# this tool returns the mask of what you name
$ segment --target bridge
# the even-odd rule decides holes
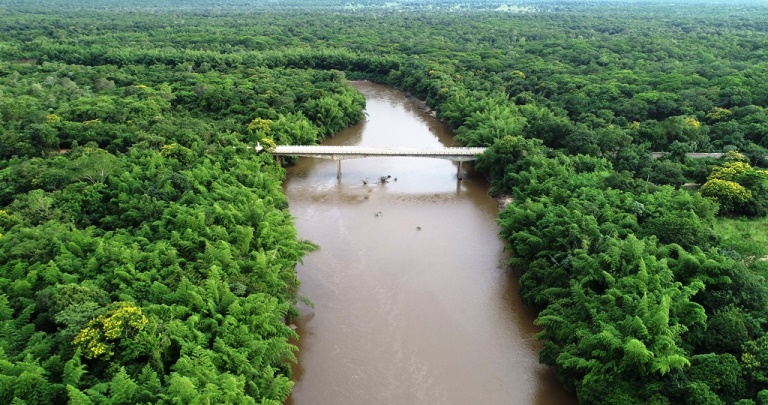
[[[708,158],[713,158],[717,159],[727,154],[725,153],[706,153],[694,152],[692,153],[686,153],[685,156],[689,158],[695,159]],[[651,152],[651,156],[654,158],[659,158],[663,156],[666,152]]]
[[[420,157],[445,159],[459,162],[457,176],[458,180],[462,180],[462,162],[476,160],[478,155],[484,152],[487,148],[479,147],[459,147],[427,148],[398,148],[355,146],[307,146],[281,145],[267,152],[276,156],[293,156],[331,159],[337,161],[337,178],[341,178],[341,161],[347,159],[394,156],[407,157]],[[255,149],[260,151],[265,149],[259,144]]]

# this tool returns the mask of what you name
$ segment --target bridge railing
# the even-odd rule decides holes
[[[439,158],[457,161],[464,161],[475,160],[476,156],[484,152],[486,148],[449,147],[439,148],[402,148],[380,147],[350,146],[304,146],[282,145],[268,151],[273,155],[286,156],[298,156],[322,158],[340,160],[356,158],[392,156],[419,157],[428,157]],[[264,150],[260,146],[256,150]]]

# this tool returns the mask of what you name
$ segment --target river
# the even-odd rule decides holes
[[[495,220],[498,210],[496,201],[488,196],[488,183],[465,164],[465,179],[457,181],[457,163],[441,159],[386,157],[342,160],[342,179],[336,180],[336,161],[304,158],[290,168],[284,186],[300,237],[318,244],[320,249],[307,255],[297,270],[302,283],[300,292],[314,302],[314,307],[301,306],[302,315],[296,320],[299,352],[294,372],[295,385],[288,405],[440,404],[575,404],[576,400],[562,389],[553,371],[539,364],[534,311],[519,302],[517,280],[506,268],[504,251]],[[431,147],[454,146],[450,130],[420,108],[418,102],[389,87],[356,81],[353,85],[367,97],[366,117],[361,123],[334,136],[323,144],[399,147]],[[387,183],[378,183],[380,176],[391,176]]]

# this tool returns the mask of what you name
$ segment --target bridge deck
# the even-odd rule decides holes
[[[712,153],[695,152],[691,153],[686,153],[686,157],[694,159],[707,158],[713,158],[717,159],[725,155],[725,153]],[[664,155],[664,152],[651,152],[651,156],[654,158],[659,158]]]
[[[484,152],[486,148],[453,147],[437,148],[398,148],[355,146],[303,146],[281,145],[269,152],[274,155],[312,157],[339,160],[358,158],[393,156],[438,158],[456,161],[468,161],[476,159],[478,155]],[[259,146],[256,150],[262,150]]]

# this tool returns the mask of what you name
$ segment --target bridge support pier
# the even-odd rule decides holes
[[[457,180],[462,180],[462,165],[463,161],[460,160],[459,163],[457,173]]]
[[[341,179],[341,160],[337,160],[337,179]]]

